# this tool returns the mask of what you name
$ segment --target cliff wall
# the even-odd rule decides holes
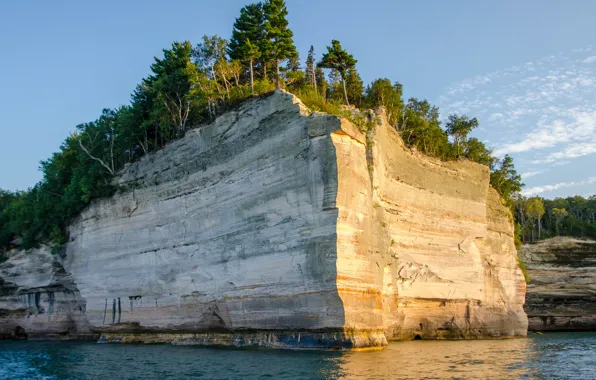
[[[520,251],[520,256],[528,270],[531,280],[527,287],[526,310],[529,321],[529,331],[596,331],[596,241],[564,237],[558,237],[532,244],[524,245]]]
[[[488,168],[470,162],[444,163],[410,151],[381,115],[373,119],[375,126],[364,133],[345,119],[309,111],[292,95],[278,91],[271,96],[250,100],[205,127],[190,131],[187,136],[125,168],[116,180],[121,190],[111,198],[100,200],[89,206],[71,226],[64,256],[51,256],[45,251],[15,254],[2,267],[18,266],[18,257],[45,257],[56,262],[70,280],[68,288],[83,308],[81,331],[97,332],[105,341],[194,343],[244,346],[357,348],[382,347],[391,339],[483,338],[526,335],[527,320],[523,310],[525,283],[517,266],[510,215],[490,186]],[[26,308],[36,319],[39,315],[22,296],[36,289],[18,277],[36,277],[34,265],[25,273],[10,276],[0,272],[6,284],[0,284],[0,308],[13,319],[0,316],[0,325],[10,329],[32,329],[14,311]],[[73,328],[49,321],[48,332]],[[81,317],[72,310],[54,318]]]

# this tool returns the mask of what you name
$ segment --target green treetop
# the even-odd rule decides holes
[[[475,118],[470,119],[465,115],[459,116],[456,114],[449,116],[448,121],[446,125],[446,130],[449,135],[453,137],[456,143],[457,147],[457,152],[458,158],[460,155],[460,149],[462,144],[466,139],[468,134],[474,129],[478,127],[478,120]]]
[[[342,48],[340,42],[337,40],[332,40],[332,46],[327,48],[328,52],[324,54],[318,65],[323,68],[327,68],[335,70],[339,73],[342,80],[345,104],[349,106],[349,102],[346,87],[346,72],[355,67],[357,60],[350,54]]]
[[[317,90],[317,86],[316,69],[314,54],[314,48],[311,44],[306,61],[305,73],[307,84],[313,86],[314,89]]]
[[[265,42],[266,37],[265,22],[262,3],[250,4],[242,8],[239,15],[234,24],[232,34],[228,47],[228,53],[231,59],[249,63],[251,92],[254,92],[254,64],[262,55],[262,47]]]
[[[297,51],[293,41],[293,33],[288,27],[288,22],[286,17],[288,13],[284,0],[267,0],[263,6],[265,18],[265,28],[267,35],[267,40],[264,45],[265,57],[275,61],[276,69],[276,88],[281,89],[280,78],[280,64],[285,60],[297,56]]]

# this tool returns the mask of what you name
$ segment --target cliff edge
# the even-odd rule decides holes
[[[417,339],[459,339],[526,336],[527,320],[524,310],[525,282],[516,262],[512,218],[496,192],[489,187],[489,168],[470,162],[442,162],[409,150],[381,114],[373,116],[365,133],[345,119],[309,111],[296,97],[284,92],[256,98],[217,118],[211,125],[188,132],[186,136],[126,167],[115,180],[121,190],[111,198],[94,201],[69,228],[69,241],[62,255],[50,255],[44,248],[30,252],[11,252],[8,261],[0,265],[0,335],[76,337],[99,333],[103,342],[166,342],[184,344],[256,345],[285,348],[360,348],[383,347],[390,340]],[[46,276],[33,264],[23,268],[22,260],[33,261],[43,259]],[[56,305],[58,298],[64,307],[41,307],[44,303]],[[50,296],[52,286],[61,291]]]

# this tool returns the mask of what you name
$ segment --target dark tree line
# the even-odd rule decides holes
[[[59,246],[67,240],[66,227],[93,199],[108,196],[115,190],[111,184],[112,177],[124,166],[184,135],[190,129],[212,121],[215,117],[244,99],[282,88],[295,94],[312,109],[350,117],[343,107],[374,108],[384,106],[388,121],[399,133],[407,145],[429,155],[445,160],[468,159],[491,167],[491,183],[509,202],[520,190],[522,185],[510,157],[497,160],[482,142],[467,135],[478,126],[478,120],[462,115],[453,115],[441,126],[438,108],[427,101],[414,98],[404,101],[402,84],[385,79],[377,79],[365,87],[356,67],[357,60],[343,48],[338,40],[333,40],[319,60],[312,45],[302,69],[287,18],[287,9],[284,0],[268,0],[243,7],[233,26],[230,41],[216,35],[203,37],[194,47],[189,41],[173,43],[151,66],[151,74],[140,81],[131,96],[130,104],[113,109],[105,109],[97,120],[77,126],[76,131],[64,141],[58,152],[40,165],[44,179],[26,191],[0,191],[0,251],[14,247],[29,248],[43,242]]]

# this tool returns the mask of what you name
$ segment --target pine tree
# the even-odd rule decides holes
[[[242,8],[240,12],[240,16],[235,20],[231,39],[228,46],[228,53],[231,59],[248,62],[249,66],[251,82],[251,91],[254,91],[254,65],[256,60],[263,56],[262,51],[262,47],[265,42],[266,36],[265,23],[262,5],[260,2],[256,4],[250,4]],[[265,69],[264,63],[261,63],[261,67]]]
[[[311,44],[306,61],[305,73],[306,77],[307,83],[313,86],[318,93],[317,86],[316,70],[315,63],[314,52],[314,48]]]
[[[316,67],[315,72],[315,81],[317,85],[317,90],[318,94],[321,94],[326,100],[326,94],[328,86],[328,84],[325,78],[325,75],[323,71],[320,67]]]
[[[349,69],[353,69],[358,61],[353,56],[344,50],[338,40],[332,40],[332,46],[327,48],[328,52],[324,54],[319,64],[320,67],[325,68],[333,69],[338,71],[341,77],[343,86],[344,98],[346,105],[349,105],[346,87],[346,73]]]
[[[352,99],[353,104],[359,108],[362,104],[364,88],[363,83],[358,73],[355,69],[349,69],[346,75],[346,89],[349,99]]]
[[[267,33],[267,41],[265,45],[265,58],[270,58],[275,61],[276,69],[276,88],[280,90],[280,64],[285,60],[297,56],[297,51],[293,41],[293,33],[288,27],[288,22],[286,18],[288,12],[284,0],[267,0],[263,7],[265,18],[265,29]]]

